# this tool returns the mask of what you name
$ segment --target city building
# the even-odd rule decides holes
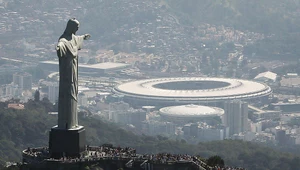
[[[224,103],[224,107],[225,113],[223,119],[225,126],[229,127],[229,135],[231,136],[234,134],[239,134],[240,132],[244,132],[248,130],[248,104],[245,102],[244,102],[237,100],[232,100],[234,101],[229,101]]]
[[[255,132],[251,132],[249,131],[247,132],[242,132],[238,134],[234,134],[232,137],[232,139],[237,140],[249,141],[253,141],[256,137],[256,133]]]
[[[276,82],[277,78],[277,74],[269,71],[265,72],[264,72],[257,75],[254,79],[254,80],[267,83],[271,83],[271,84]]]
[[[229,138],[229,129],[228,127],[217,125],[219,126],[211,126],[204,122],[198,122],[196,123],[191,123],[187,124],[182,127],[182,130],[186,139],[190,139],[191,138],[196,139],[199,141],[208,141],[223,140]]]
[[[172,122],[165,122],[157,121],[149,120],[151,121],[145,120],[147,121],[143,121],[142,128],[142,132],[148,135],[175,135],[175,131],[176,127]]]
[[[16,86],[17,84],[19,89],[20,88],[21,91],[26,90],[31,90],[32,88],[32,75],[28,73],[24,72],[20,72],[13,74],[13,82]]]
[[[10,108],[18,110],[21,110],[25,109],[25,108],[24,104],[16,103],[9,103],[7,107]]]
[[[5,95],[5,85],[1,85],[0,88],[0,97]]]
[[[300,110],[300,103],[298,102],[280,102],[276,103],[272,103],[271,105],[280,109],[280,111],[288,113],[299,112]]]
[[[281,111],[267,110],[262,110],[258,112],[253,112],[252,117],[252,118],[254,121],[264,119],[270,119],[279,118],[282,112]]]
[[[55,103],[58,101],[59,93],[59,86],[57,82],[52,83],[48,84],[48,98],[50,102]]]
[[[141,128],[142,126],[142,122],[146,120],[146,116],[147,112],[141,109],[130,109],[127,113],[128,124],[131,124],[138,128]]]
[[[250,130],[251,132],[260,133],[262,132],[262,122],[257,122],[255,123],[251,122],[250,125]]]
[[[13,83],[17,85],[19,86],[17,87],[19,87],[21,91],[26,90],[31,90],[32,88],[32,75],[28,73],[23,72],[20,72],[13,74]]]
[[[285,77],[290,78],[297,78],[298,76],[298,74],[296,73],[287,73],[285,76]]]
[[[84,107],[88,106],[88,102],[87,97],[85,94],[85,93],[82,92],[78,94],[78,105],[80,106],[84,106]]]
[[[139,128],[143,127],[142,126],[142,122],[146,120],[146,111],[141,109],[134,109],[129,107],[129,104],[122,102],[117,102],[113,103],[110,103],[109,106],[109,120],[110,120],[116,123],[125,124],[131,124],[136,127]]]
[[[7,84],[5,88],[5,96],[8,97],[16,97],[21,95],[21,91],[18,85],[17,85],[13,83],[9,84]]]
[[[276,127],[275,130],[275,138],[279,145],[285,145],[287,142],[287,136],[286,129],[281,127],[280,125],[280,127]]]
[[[121,101],[122,102],[118,102],[110,103],[109,106],[109,120],[113,121],[114,122],[120,122],[123,120],[118,120],[122,117],[118,116],[124,113],[124,112],[129,110],[130,107],[129,104]]]

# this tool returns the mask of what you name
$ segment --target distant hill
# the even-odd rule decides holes
[[[184,14],[188,16],[197,23],[201,23],[201,22],[228,26],[236,28],[236,29],[249,30],[257,32],[269,33],[270,34],[275,33],[279,34],[293,32],[299,32],[300,24],[300,0],[284,0],[286,1],[278,0],[231,0],[166,0],[169,6],[177,12]]]
[[[300,0],[284,0],[286,1],[278,0],[244,0],[165,0],[166,6],[175,13],[180,19],[180,21],[187,21],[197,26],[199,23],[207,23],[215,25],[222,25],[245,31],[246,30],[263,33],[266,35],[265,39],[249,45],[245,46],[245,54],[248,56],[255,54],[260,57],[264,57],[268,59],[290,59],[294,60],[299,58],[300,54],[299,45],[300,47]]]
[[[170,14],[174,13],[180,16],[190,17],[191,21],[198,23],[208,23],[235,27],[237,29],[249,30],[257,32],[272,33],[295,32],[299,32],[300,24],[300,0],[250,0],[155,0],[151,1],[141,0],[124,0],[120,1],[114,0],[90,1],[68,0],[63,1],[55,0],[50,2],[45,0],[26,0],[22,1],[4,1],[1,5],[6,4],[4,12],[12,11],[16,11],[25,16],[33,17],[35,13],[35,18],[39,18],[45,20],[46,24],[54,24],[55,19],[50,15],[46,17],[42,15],[37,15],[42,12],[45,13],[53,13],[57,20],[70,17],[76,17],[88,24],[90,28],[87,29],[93,32],[96,27],[99,32],[108,31],[112,31],[121,26],[134,24],[136,22],[145,22],[149,20],[155,19],[156,13],[162,11],[167,10]],[[59,31],[62,27],[56,25],[52,25],[55,31]],[[57,19],[57,13],[62,15]],[[159,8],[164,5],[167,8]]]
[[[38,25],[33,24],[26,26],[26,34],[20,34],[26,38],[36,34],[50,38],[49,42],[55,42],[64,29],[67,20],[72,17],[76,17],[84,26],[79,31],[79,33],[90,33],[93,40],[97,40],[97,44],[93,47],[95,51],[101,48],[110,48],[117,44],[126,46],[121,42],[127,42],[139,38],[137,31],[140,33],[151,32],[152,28],[143,24],[154,23],[163,16],[171,16],[179,26],[198,26],[202,23],[207,23],[218,26],[222,25],[243,31],[248,30],[254,32],[266,33],[265,39],[253,44],[245,45],[245,55],[250,56],[254,53],[258,56],[280,58],[284,57],[294,59],[300,56],[300,30],[300,0],[199,0],[154,0],[150,1],[144,0],[108,0],[94,1],[64,0],[66,1],[54,0],[50,1],[44,0],[25,0],[23,1],[4,1],[0,6],[4,4],[5,8],[2,8],[0,12],[9,16],[16,12],[22,17],[11,18],[16,23],[21,22],[23,17],[27,20],[39,20]],[[183,29],[181,34],[185,34]],[[133,44],[131,48],[136,48]]]
[[[84,114],[79,114],[80,123],[86,127],[87,133],[87,140],[90,145],[100,145],[106,143],[110,143],[116,146],[128,146],[136,148],[138,153],[153,153],[166,152],[170,153],[198,155],[205,158],[215,155],[219,155],[225,160],[225,164],[233,166],[241,166],[253,170],[257,169],[262,170],[294,170],[300,167],[300,158],[294,155],[280,152],[255,144],[247,142],[229,140],[203,143],[196,145],[189,145],[183,140],[168,140],[167,138],[160,136],[153,137],[144,135],[138,136],[119,128],[115,125],[111,123],[106,123],[96,116],[83,117]],[[0,164],[6,161],[21,161],[21,151],[29,147],[48,146],[48,134],[51,127],[56,124],[56,116],[47,114],[47,111],[51,111],[52,105],[46,100],[38,102],[31,101],[25,104],[26,110],[15,110],[6,108],[6,103],[0,103]]]

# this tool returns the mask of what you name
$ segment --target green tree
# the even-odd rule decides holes
[[[34,101],[36,102],[40,101],[40,94],[39,90],[36,90],[34,96]]]
[[[223,159],[219,156],[215,155],[215,156],[210,157],[207,159],[207,163],[208,165],[213,167],[216,166],[224,167],[225,164]]]

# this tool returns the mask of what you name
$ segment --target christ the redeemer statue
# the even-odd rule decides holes
[[[78,52],[81,48],[84,40],[90,39],[90,34],[80,35],[75,35],[79,27],[79,22],[74,18],[68,21],[66,28],[64,32],[60,37],[58,43],[56,47],[57,55],[59,59],[59,73],[60,77],[59,84],[58,115],[58,125],[51,128],[49,135],[49,153],[51,158],[55,158],[59,159],[63,157],[81,157],[85,153],[86,149],[86,141],[85,128],[78,125],[77,105],[78,85]]]
[[[85,131],[84,127],[78,125],[77,114],[77,106],[78,84],[78,52],[81,48],[84,40],[90,39],[90,34],[80,35],[75,35],[79,27],[79,22],[74,18],[68,21],[66,29],[59,39],[56,48],[57,55],[59,59],[59,87],[58,110],[58,125],[51,128],[49,135],[49,149],[50,157],[58,159],[64,157],[79,157],[85,152],[86,142],[85,135]]]
[[[58,43],[56,47],[57,55],[59,59],[59,73],[60,77],[59,84],[59,89],[58,112],[58,129],[70,129],[77,128],[78,124],[77,106],[78,84],[78,52],[81,48],[84,40],[90,39],[90,34],[80,35],[75,35],[79,27],[79,22],[74,18],[68,21],[66,28],[64,32],[60,37]]]

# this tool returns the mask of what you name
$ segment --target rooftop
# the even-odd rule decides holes
[[[254,79],[266,78],[271,80],[275,82],[277,77],[277,74],[269,71],[265,72],[264,72],[257,75]]]
[[[220,108],[215,107],[211,107],[199,105],[195,105],[191,104],[192,105],[187,105],[175,106],[165,107],[159,110],[162,115],[174,116],[177,117],[177,116],[182,117],[206,117],[219,116],[224,114],[224,110]]]
[[[187,98],[193,98],[199,100],[208,100],[215,99],[219,100],[232,98],[236,99],[249,97],[248,98],[263,96],[270,94],[272,91],[270,87],[262,83],[246,80],[237,79],[221,78],[215,78],[193,77],[178,77],[176,78],[167,78],[149,79],[134,81],[122,84],[114,88],[114,90],[116,93],[134,97],[141,97],[146,98],[153,97],[166,98],[170,99],[174,98],[178,100],[184,98],[188,100]]]

